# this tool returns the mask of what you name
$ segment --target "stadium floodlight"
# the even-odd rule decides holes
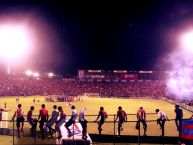
[[[27,76],[31,76],[33,73],[31,70],[27,70],[25,73]]]
[[[180,39],[181,43],[180,41],[182,48],[183,49],[191,53],[193,53],[193,31],[189,31],[191,32],[184,33],[181,37]]]
[[[30,41],[30,37],[26,28],[26,27],[19,25],[18,25],[0,24],[0,58],[4,60],[8,63],[8,69],[10,72],[10,64],[23,56],[28,52],[31,47]],[[10,73],[9,71],[8,73]]]
[[[48,72],[48,77],[50,77],[50,78],[54,76],[54,73],[50,72],[49,74]]]
[[[40,75],[40,74],[36,72],[34,73],[33,74],[34,77],[39,77]]]

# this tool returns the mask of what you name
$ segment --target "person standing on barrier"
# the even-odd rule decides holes
[[[96,119],[95,122],[97,122],[100,116],[100,121],[98,123],[98,129],[100,136],[102,131],[102,126],[107,118],[108,117],[106,112],[105,112],[103,107],[100,107],[100,110]]]
[[[73,135],[69,128],[72,124],[73,126],[76,120],[78,115],[76,110],[75,107],[76,106],[71,106],[72,112],[72,113],[71,117],[65,125],[66,128],[68,132],[68,137],[71,137]],[[74,130],[73,131],[74,133]]]
[[[137,121],[138,125],[140,125],[140,121],[143,125],[144,131],[144,136],[147,136],[146,132],[147,130],[146,115],[146,113],[142,106],[141,106],[137,112],[137,119],[138,123]]]
[[[57,106],[55,105],[54,104],[53,109],[52,116],[48,122],[46,123],[46,127],[50,128],[49,129],[49,134],[48,139],[52,138],[53,132],[57,131],[51,127],[57,122],[57,121],[59,114],[59,112],[57,110]]]
[[[179,109],[179,105],[177,105],[175,106],[175,110],[174,110],[176,115],[175,119],[175,123],[178,131],[181,131],[182,122],[183,116],[183,111],[180,107]]]
[[[119,117],[118,128],[118,136],[120,136],[120,132],[124,130],[123,129],[122,124],[125,122],[127,122],[127,116],[125,111],[123,111],[121,106],[118,107],[117,115],[115,120],[116,122]]]
[[[25,120],[23,116],[24,113],[22,109],[21,110],[22,105],[20,104],[18,104],[18,108],[15,112],[10,122],[14,121],[14,119],[17,115],[16,123],[17,129],[17,133],[18,131],[17,137],[20,138],[20,123],[21,125],[21,132],[23,132],[24,120]]]
[[[32,118],[33,113],[34,109],[34,106],[31,106],[30,109],[27,114],[27,120],[30,125],[31,125],[30,132],[30,136],[35,137],[36,137],[36,131],[37,123],[37,119],[36,118]]]
[[[44,125],[48,120],[48,111],[45,107],[45,104],[42,104],[41,108],[42,106],[42,109],[40,109],[38,118],[40,131],[41,131],[42,140],[46,139],[45,138],[45,137],[44,133],[45,135],[44,131],[45,133],[44,129]]]
[[[61,131],[60,128],[62,124],[66,121],[66,115],[63,110],[61,106],[59,106],[58,109],[58,115],[61,117],[59,119],[56,123],[56,130],[58,134],[58,135],[57,139],[61,139],[62,137]]]
[[[158,109],[155,110],[155,111],[158,115],[159,118],[157,120],[157,125],[158,123],[160,125],[160,129],[162,129],[162,136],[164,136],[164,131],[165,127],[164,129],[166,119],[168,122],[169,120],[166,114]]]
[[[87,120],[85,118],[85,114],[87,110],[87,109],[85,106],[83,109],[79,114],[79,121],[82,127],[82,139],[87,139]]]

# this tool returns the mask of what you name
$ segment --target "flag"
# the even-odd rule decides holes
[[[183,139],[189,140],[193,140],[193,120],[183,120],[182,122],[181,137]]]

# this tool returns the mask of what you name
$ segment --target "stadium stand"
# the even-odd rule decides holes
[[[83,95],[86,93],[98,93],[102,97],[110,97],[108,96],[117,97],[141,97],[148,96],[157,98],[166,96],[165,92],[166,86],[165,81],[155,80],[121,80],[107,79],[109,80],[93,79],[84,80],[77,78],[70,79],[60,78],[35,78],[27,77],[9,76],[4,77],[0,77],[0,96],[25,96],[42,95],[40,96],[47,95],[59,95],[74,96]]]

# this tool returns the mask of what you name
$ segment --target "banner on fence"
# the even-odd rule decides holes
[[[193,120],[183,120],[182,122],[181,137],[183,139],[189,140],[193,140]]]

